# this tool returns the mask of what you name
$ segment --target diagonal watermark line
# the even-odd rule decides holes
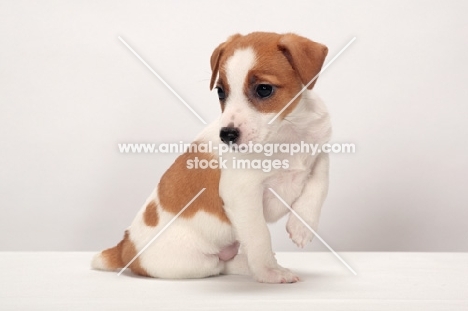
[[[311,84],[339,57],[351,44],[355,41],[356,37],[353,37],[338,54],[334,56],[332,60],[331,60],[323,67],[322,67],[321,71],[310,80],[289,102],[269,121],[268,124],[272,124],[278,117],[280,115],[289,107],[291,103],[299,97],[307,88]]]
[[[207,188],[202,188],[186,205],[183,209],[176,214],[152,239],[144,246],[124,268],[122,268],[118,274],[119,277],[123,272],[125,270],[147,249],[171,224],[193,203],[206,189]]]
[[[157,73],[143,60],[139,54],[134,51],[123,38],[119,36],[118,38],[135,56],[153,73],[170,91],[199,119],[202,123],[206,125],[207,124],[205,120],[196,112],[194,110],[172,87]]]
[[[311,228],[291,207],[271,188],[267,188],[290,210],[310,231],[333,253],[333,255],[336,257],[355,275],[357,275],[357,274],[354,269],[351,268],[334,250],[318,235],[316,231]]]

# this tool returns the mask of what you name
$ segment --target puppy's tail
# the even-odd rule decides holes
[[[111,271],[116,270],[125,266],[125,264],[122,258],[122,252],[123,246],[125,239],[115,246],[96,254],[92,259],[91,266],[93,269]]]
[[[137,255],[137,251],[134,244],[130,239],[128,230],[127,230],[122,241],[114,247],[105,250],[95,255],[91,263],[91,268],[99,270],[114,271],[125,267],[129,262],[133,263],[128,267],[132,272],[138,275],[146,276],[150,276],[145,269],[141,266],[138,258],[134,259]]]

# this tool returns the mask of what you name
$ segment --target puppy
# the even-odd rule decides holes
[[[257,32],[246,35],[234,35],[215,49],[211,57],[212,76],[209,89],[216,87],[222,112],[221,116],[205,128],[194,141],[195,146],[211,142],[216,149],[227,143],[232,151],[222,155],[223,161],[231,164],[202,169],[187,165],[204,160],[216,163],[220,158],[217,152],[187,152],[179,156],[162,177],[158,185],[146,201],[125,233],[123,240],[114,247],[97,254],[92,261],[93,269],[114,270],[122,268],[190,202],[204,187],[205,189],[187,208],[129,267],[135,274],[161,278],[199,278],[222,274],[237,274],[250,275],[259,282],[274,283],[289,283],[299,281],[298,276],[278,264],[273,253],[267,222],[274,222],[288,214],[287,231],[294,243],[301,247],[313,239],[313,234],[269,191],[270,187],[313,228],[317,228],[320,211],[328,190],[328,154],[322,153],[313,156],[305,153],[290,154],[278,153],[271,155],[235,152],[237,146],[250,143],[261,144],[273,143],[277,144],[306,143],[322,144],[328,142],[331,134],[331,126],[328,113],[323,103],[312,91],[315,81],[285,109],[283,109],[320,71],[328,50],[324,45],[294,34],[283,34]],[[268,171],[250,168],[240,169],[231,163],[240,160],[278,160],[286,166]],[[270,125],[269,123],[280,111],[281,113]]]

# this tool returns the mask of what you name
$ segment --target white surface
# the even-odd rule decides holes
[[[209,59],[214,48],[232,34],[261,30],[281,32],[293,31],[329,46],[329,60],[355,35],[357,41],[317,80],[316,91],[328,104],[334,128],[334,141],[356,143],[356,155],[335,155],[331,157],[331,179],[330,192],[322,213],[320,233],[329,244],[338,250],[459,251],[468,251],[468,198],[465,191],[468,180],[468,146],[466,142],[468,106],[468,46],[466,38],[468,1],[269,1],[187,1],[32,1],[0,1],[0,210],[0,250],[55,250],[86,251],[106,248],[116,243],[175,155],[122,155],[117,152],[117,143],[190,141],[204,126],[155,78],[117,38],[122,36],[206,121],[214,120],[220,110],[216,94],[208,90],[210,74]],[[284,221],[271,228],[276,251],[297,250],[285,234]],[[308,250],[324,248],[316,241]]]
[[[93,253],[19,253],[5,252],[0,254],[0,310],[235,310],[426,310],[468,310],[468,253],[342,253],[343,258],[358,271],[358,276],[354,276],[330,253],[280,253],[276,256],[281,264],[299,273],[303,281],[293,284],[260,284],[245,276],[221,276],[196,280],[166,280],[138,277],[127,272],[118,277],[116,273],[90,270],[89,263]]]

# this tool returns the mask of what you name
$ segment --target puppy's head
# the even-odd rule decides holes
[[[297,105],[300,100],[301,95],[289,105],[271,125],[267,123],[279,112],[296,96],[303,86],[308,84],[320,71],[328,50],[324,45],[294,34],[283,34],[256,32],[243,36],[238,34],[231,37],[215,49],[211,57],[211,63],[212,75],[209,89],[216,87],[223,114],[221,118],[220,139],[226,143],[266,142],[270,133],[274,132],[281,122]],[[316,81],[309,85],[307,89],[312,89]]]

